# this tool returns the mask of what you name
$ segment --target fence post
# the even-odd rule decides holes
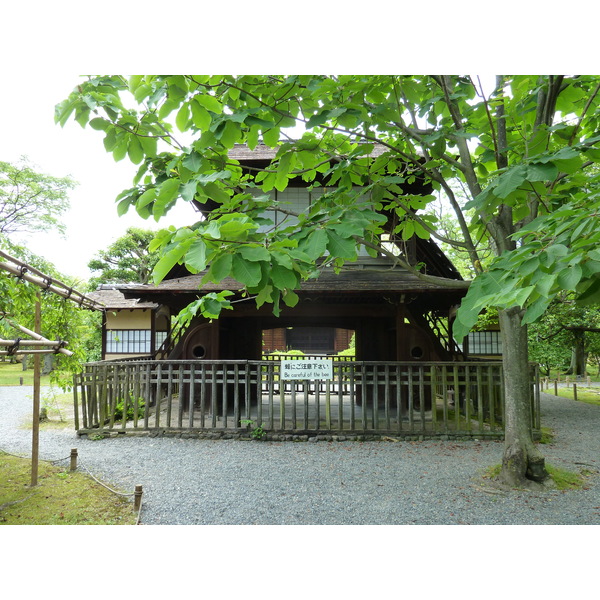
[[[554,395],[557,396],[558,396],[558,379],[555,379],[554,384]]]
[[[77,468],[77,462],[78,452],[76,448],[72,448],[74,449],[71,449],[70,460],[70,471],[72,472],[76,470]]]
[[[143,491],[142,485],[136,485],[135,487],[134,498],[134,511],[139,511],[141,506]]]
[[[573,395],[574,401],[577,401],[577,384],[575,383],[573,383]]]

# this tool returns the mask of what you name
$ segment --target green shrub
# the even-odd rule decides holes
[[[145,411],[145,402],[143,398],[137,398],[137,415],[135,409],[135,399],[131,393],[127,403],[126,420],[133,420],[137,416],[137,418],[143,418]],[[122,420],[125,404],[124,399],[118,399],[115,405],[114,412],[114,420]]]

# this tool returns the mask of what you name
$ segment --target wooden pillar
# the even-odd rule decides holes
[[[38,478],[39,450],[39,423],[40,401],[41,371],[41,354],[34,354],[33,402],[32,444],[32,456],[31,487],[37,486]],[[36,295],[35,314],[35,323],[34,330],[36,334],[41,335],[41,293],[39,290]]]

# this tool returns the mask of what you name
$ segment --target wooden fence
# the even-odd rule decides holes
[[[108,361],[87,364],[74,380],[75,425],[79,434],[135,433],[208,435],[219,437],[244,437],[260,426],[268,439],[306,439],[310,436],[341,436],[360,439],[387,436],[415,439],[439,438],[448,439],[503,437],[504,405],[501,362],[423,363],[333,361],[333,377],[329,380],[309,381],[281,380],[281,361],[138,360],[134,361]],[[531,406],[533,432],[539,432],[539,382],[537,367],[532,365]]]

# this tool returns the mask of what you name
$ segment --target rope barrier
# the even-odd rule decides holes
[[[7,348],[7,354],[8,356],[12,356],[18,351],[20,343],[22,339],[17,337],[14,341],[14,345]]]
[[[78,464],[85,470],[90,478],[103,487],[117,496],[134,498],[134,509],[137,509],[136,525],[140,525],[142,506],[142,486],[137,485],[133,493],[127,493],[119,492],[111,488],[96,477],[92,473],[79,459]],[[70,454],[69,456],[57,459],[42,459],[47,462],[54,464],[67,460],[72,460],[74,454]],[[30,456],[21,456],[10,453],[0,448],[0,452],[6,455],[21,459],[30,459]]]

